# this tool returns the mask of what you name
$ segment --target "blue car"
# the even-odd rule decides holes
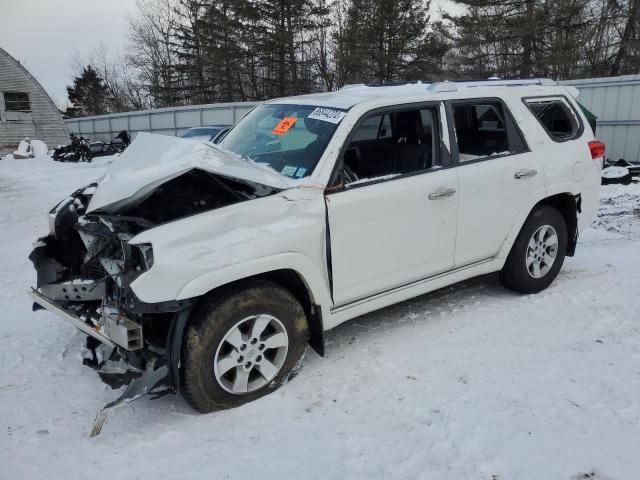
[[[211,125],[213,126],[196,127],[190,128],[180,134],[179,137],[200,141],[209,141],[217,144],[225,135],[231,127],[231,125]]]

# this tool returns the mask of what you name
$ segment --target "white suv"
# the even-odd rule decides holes
[[[565,256],[573,255],[579,233],[592,222],[597,208],[600,179],[598,159],[604,155],[604,144],[596,141],[576,98],[577,90],[546,80],[525,80],[348,87],[336,92],[277,99],[254,108],[216,145],[141,133],[98,183],[79,190],[50,211],[50,235],[39,239],[31,256],[38,272],[37,288],[30,292],[38,305],[56,313],[85,332],[94,357],[86,362],[98,368],[123,360],[136,377],[119,401],[128,400],[150,391],[182,391],[191,405],[201,412],[240,405],[272,391],[298,370],[307,343],[323,355],[323,332],[357,316],[478,275],[497,272],[504,286],[525,294],[545,289],[559,273]]]

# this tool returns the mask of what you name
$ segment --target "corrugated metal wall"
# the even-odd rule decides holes
[[[107,140],[113,137],[123,130],[128,131],[133,138],[139,131],[175,136],[187,129],[192,127],[221,124],[233,124],[239,120],[259,102],[237,102],[166,108],[114,114],[66,120],[66,125],[69,131],[94,139]]]
[[[579,101],[598,116],[597,136],[607,144],[607,156],[612,159],[624,158],[631,161],[640,161],[640,75],[628,75],[626,76],[565,81],[560,83],[577,87],[580,91]],[[260,102],[240,102],[168,108],[81,118],[66,121],[67,128],[71,131],[95,139],[108,140],[122,130],[128,130],[133,136],[140,131],[171,135],[176,135],[191,127],[218,124],[233,124]]]
[[[607,157],[613,160],[623,158],[629,161],[640,161],[640,75],[627,75],[616,77],[575,80],[560,82],[566,85],[572,85],[579,89],[580,93],[578,100],[598,117],[596,136],[606,143]]]

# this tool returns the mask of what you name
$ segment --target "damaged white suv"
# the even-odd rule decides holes
[[[576,98],[577,90],[546,80],[524,80],[347,87],[337,92],[278,99],[256,107],[216,145],[141,133],[98,183],[79,190],[50,210],[50,234],[38,240],[30,257],[38,273],[37,288],[30,291],[37,304],[59,315],[86,333],[93,356],[86,362],[98,368],[118,362],[127,365],[132,381],[118,402],[129,400],[148,392],[181,391],[194,408],[203,412],[240,405],[272,391],[298,370],[307,342],[322,356],[324,331],[365,313],[477,275],[498,272],[504,286],[526,294],[545,289],[557,275],[566,255],[573,255],[579,233],[593,221],[598,200],[603,143],[596,141]]]

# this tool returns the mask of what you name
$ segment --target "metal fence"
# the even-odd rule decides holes
[[[616,77],[574,80],[561,82],[562,84],[575,86],[580,92],[578,100],[598,117],[597,122],[596,136],[606,143],[607,157],[613,160],[623,158],[629,161],[640,161],[640,75],[627,75]]]
[[[119,132],[126,129],[133,138],[139,132],[148,132],[167,135],[176,136],[188,128],[209,125],[234,124],[260,102],[237,102],[165,108],[78,118],[64,121],[69,131],[92,139],[107,140],[112,138]]]
[[[614,160],[621,158],[631,161],[640,161],[640,75],[628,75],[626,76],[564,81],[559,83],[575,86],[581,92],[578,100],[597,116],[597,137],[606,143],[608,157]],[[95,139],[107,140],[116,135],[119,131],[126,130],[134,137],[140,131],[169,135],[177,135],[188,128],[198,126],[235,123],[260,102],[238,102],[166,108],[79,118],[65,121],[68,131]]]

